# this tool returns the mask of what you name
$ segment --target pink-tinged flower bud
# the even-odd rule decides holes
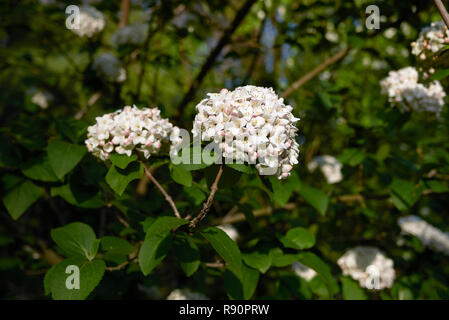
[[[420,56],[421,61],[422,60],[425,60],[426,58],[426,56],[423,52]]]
[[[223,138],[225,136],[225,132],[226,131],[222,130],[221,129],[220,134]]]
[[[105,158],[109,158],[110,156],[110,154],[109,153],[105,153]]]
[[[152,145],[152,142],[148,140],[145,144],[145,146],[149,147],[150,146]]]
[[[100,141],[99,146],[103,147],[105,143],[103,142],[105,141]]]
[[[232,110],[233,110],[231,106],[228,106],[225,111],[227,112],[225,113],[229,115],[230,113],[231,115]]]
[[[130,112],[131,111],[131,107],[129,106],[125,106],[124,111],[126,112]]]
[[[227,93],[229,91],[225,88],[224,88],[222,89],[221,89],[220,93],[223,94]]]
[[[157,147],[157,149],[161,147],[161,145],[159,141],[157,141],[154,145],[156,149]]]
[[[447,43],[449,43],[449,38],[446,38],[445,41]]]
[[[120,148],[118,147],[116,147],[115,150],[117,152],[119,152]]]
[[[290,176],[290,173],[282,173],[281,177],[284,178],[286,178]]]
[[[129,136],[131,132],[130,131],[129,129],[125,131],[125,136]]]

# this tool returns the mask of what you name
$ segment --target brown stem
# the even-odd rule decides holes
[[[199,214],[191,221],[189,225],[191,228],[195,228],[198,223],[206,216],[212,205],[215,194],[218,189],[218,184],[223,172],[223,165],[220,165],[220,167],[214,182],[213,183],[211,187],[211,191],[207,200],[203,205],[203,206]]]
[[[349,52],[350,48],[349,47],[345,49],[338,52],[338,53],[324,61],[323,63],[296,81],[280,95],[284,98],[288,96],[296,90],[319,74],[331,65],[337,62],[345,56]]]
[[[449,15],[446,9],[441,0],[434,0],[434,2],[438,9],[447,27],[449,28]]]
[[[149,168],[145,167],[145,173],[148,178],[152,181],[161,192],[164,196],[167,202],[169,203],[173,210],[176,217],[181,219],[181,216],[178,211],[173,200],[170,195],[166,192],[155,178],[148,169]]]
[[[121,5],[121,13],[119,25],[119,28],[123,28],[124,27],[128,24],[129,20],[130,6],[130,0],[122,0]]]

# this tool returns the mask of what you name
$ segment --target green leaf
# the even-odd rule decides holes
[[[131,181],[142,178],[144,174],[144,166],[140,163],[135,162],[131,164],[125,169],[116,168],[113,164],[110,168],[107,174],[105,179],[108,184],[118,195],[122,195]]]
[[[105,236],[100,239],[101,243],[101,247],[103,251],[107,251],[109,253],[113,254],[128,255],[132,253],[137,249],[127,241],[123,239],[117,237],[111,236]]]
[[[365,155],[363,151],[357,148],[348,148],[344,150],[343,151],[337,158],[339,161],[350,166],[355,166],[364,161]]]
[[[87,298],[88,296],[100,282],[103,277],[106,266],[103,260],[98,260],[88,261],[81,259],[73,258],[69,258],[55,265],[49,270],[45,276],[44,281],[45,294],[51,293],[54,300],[82,300]],[[66,284],[71,282],[76,273],[66,268],[69,266],[77,266],[79,269],[79,289],[68,289]]]
[[[277,267],[285,267],[290,265],[297,261],[297,254],[284,254],[281,248],[273,248],[269,253],[271,257],[272,261],[272,266]]]
[[[148,275],[165,257],[168,251],[171,239],[170,235],[170,231],[174,228],[181,226],[189,222],[185,220],[167,216],[159,218],[153,223],[150,226],[147,230],[146,236],[142,246],[139,252],[139,265],[144,275]]]
[[[363,289],[361,288],[360,287],[358,283],[351,279],[347,277],[340,277],[340,279],[342,283],[342,290],[343,298],[346,300],[366,300],[367,298],[365,293]]]
[[[76,144],[69,143],[61,140],[55,139],[50,142],[47,149],[49,161],[52,168],[58,178],[61,179],[77,165],[82,159],[87,151],[87,147]]]
[[[285,181],[281,181],[275,177],[270,175],[269,179],[271,183],[273,191],[273,198],[275,202],[281,206],[283,206],[287,203],[295,189],[296,185],[297,182],[290,178]]]
[[[405,180],[399,179],[394,179],[390,187],[390,195],[394,205],[400,210],[402,211],[412,207],[419,199],[423,190],[423,185],[416,186],[412,183]]]
[[[339,288],[331,273],[330,268],[327,264],[314,254],[310,252],[302,252],[297,255],[297,260],[308,267],[316,271],[319,276],[323,279],[331,293],[334,294],[338,292]]]
[[[218,155],[214,155],[212,158],[212,163],[208,164],[204,163],[202,157],[202,153],[203,149],[201,148],[195,148],[191,147],[191,148],[185,150],[187,156],[186,159],[184,159],[182,163],[176,165],[188,171],[192,171],[196,170],[203,169],[215,163],[216,159],[218,159]]]
[[[328,196],[320,190],[306,185],[303,183],[301,183],[296,185],[296,191],[314,208],[322,215],[325,215],[328,206],[329,200]]]
[[[449,187],[444,184],[440,181],[436,180],[425,180],[424,182],[425,186],[431,190],[436,193],[444,193],[449,192]]]
[[[257,172],[250,164],[225,164],[229,167],[237,171],[248,174],[253,174]]]
[[[130,163],[136,160],[137,160],[137,155],[133,154],[130,157],[125,154],[119,155],[121,154],[114,153],[112,154],[111,154],[109,158],[114,166],[115,166],[121,169],[125,169]]]
[[[438,80],[438,81],[443,79],[449,76],[449,69],[439,69],[441,70],[437,70],[434,74],[433,73],[430,77],[431,80]]]
[[[254,252],[243,254],[242,255],[243,261],[249,266],[260,271],[261,273],[265,273],[271,266],[272,262],[272,257],[270,254],[259,251],[252,251]]]
[[[230,299],[241,300],[249,300],[253,295],[257,287],[260,275],[258,271],[254,269],[248,267],[243,264],[242,267],[242,277],[241,281],[231,270],[227,270],[224,275],[224,282],[226,291]]]
[[[17,186],[8,193],[6,195],[3,199],[3,202],[6,208],[13,219],[16,220],[40,197],[42,196],[43,192],[42,188],[38,187],[30,181],[26,181],[18,186]]]
[[[51,230],[51,236],[54,241],[63,251],[68,257],[83,258],[90,260],[93,260],[97,253],[99,245],[99,240],[96,239],[96,236],[92,228],[86,224],[78,222],[74,222],[64,226]]]
[[[223,259],[227,264],[228,269],[234,273],[238,278],[241,278],[242,272],[242,259],[240,251],[237,245],[225,232],[218,228],[214,227],[209,227],[202,230],[200,233],[212,246],[215,250]]]
[[[179,166],[173,165],[171,168],[171,176],[175,182],[176,182],[187,187],[191,187],[192,185],[192,176],[191,172],[186,170]]]
[[[175,242],[174,249],[175,254],[177,258],[180,262],[181,267],[187,276],[189,277],[194,274],[197,270],[200,264],[200,254],[199,250],[197,246],[191,237],[186,237],[179,239]]]
[[[99,190],[93,193],[89,190],[75,185],[68,184],[52,188],[51,189],[51,196],[54,197],[59,196],[69,203],[76,206],[83,208],[99,208],[105,205],[104,204],[102,193]]]
[[[315,245],[315,236],[308,230],[304,228],[300,227],[295,227],[297,228],[290,229],[287,233],[285,237],[281,238],[281,241],[286,248],[290,248],[297,249],[301,250],[310,248]]]
[[[52,168],[46,155],[44,155],[33,159],[22,165],[22,173],[27,177],[31,179],[36,180],[47,182],[55,182],[59,180]]]
[[[6,139],[2,137],[0,137],[0,167],[17,167],[17,165],[19,165],[21,160],[19,151],[17,149],[11,142]]]

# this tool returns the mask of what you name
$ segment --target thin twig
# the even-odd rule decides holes
[[[129,20],[130,6],[130,0],[122,0],[121,5],[121,13],[119,25],[119,28],[123,28],[124,27],[128,24]]]
[[[226,263],[219,261],[215,262],[208,262],[204,264],[208,267],[215,268],[222,268],[226,266]]]
[[[247,0],[242,6],[236,14],[234,19],[230,25],[223,33],[217,44],[211,52],[202,66],[198,74],[180,103],[177,108],[178,112],[177,116],[182,117],[186,108],[188,104],[194,97],[197,90],[201,84],[203,80],[209,71],[214,65],[217,58],[221,52],[224,47],[229,43],[232,35],[244,19],[249,12],[252,6],[257,0]]]
[[[346,56],[350,49],[350,47],[342,50],[337,53],[333,56],[324,61],[323,63],[296,81],[280,95],[284,98],[288,96],[296,90],[319,74],[331,65],[337,62],[345,56]]]
[[[191,221],[189,225],[191,228],[195,228],[198,223],[206,216],[212,205],[215,194],[218,189],[218,184],[222,175],[223,171],[223,164],[222,166],[221,164],[216,177],[211,187],[211,191],[207,200],[203,205],[203,206],[199,214]]]
[[[145,169],[145,173],[148,178],[152,181],[161,192],[164,196],[167,202],[169,203],[173,210],[176,217],[181,219],[181,215],[180,215],[172,198],[162,187],[153,175],[152,175],[150,171],[146,166]]]
[[[449,28],[449,15],[446,9],[441,0],[434,0],[434,2],[438,9],[447,27]]]

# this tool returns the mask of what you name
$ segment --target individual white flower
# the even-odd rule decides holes
[[[442,231],[428,223],[424,220],[417,216],[413,215],[408,215],[410,216],[403,217],[398,220],[398,224],[403,232],[410,234],[419,238],[423,245],[432,249],[439,252],[449,255],[449,233]]]
[[[412,67],[408,67],[395,71],[390,71],[388,77],[381,80],[380,84],[382,89],[382,93],[388,95],[389,102],[394,106],[395,106],[402,112],[411,111],[435,113],[438,117],[441,112],[444,102],[444,98],[446,95],[439,81],[434,81],[427,87],[420,83],[418,83],[418,71]]]
[[[71,30],[80,37],[86,36],[90,38],[104,29],[106,22],[105,18],[102,12],[98,11],[96,8],[88,5],[84,5],[80,7],[79,18],[79,28],[72,28]]]
[[[252,86],[243,86],[231,91],[223,89],[218,93],[208,93],[208,98],[204,99],[196,106],[197,114],[194,121],[192,132],[194,137],[201,137],[201,141],[213,141],[219,144],[219,148],[224,158],[228,161],[236,160],[241,162],[255,163],[257,159],[256,167],[261,174],[275,175],[280,179],[288,177],[293,166],[298,163],[299,146],[295,139],[297,130],[295,124],[299,119],[294,117],[292,113],[292,107],[284,104],[283,98],[279,98],[272,88],[267,88]]]
[[[295,274],[302,278],[303,278],[307,281],[309,281],[313,279],[317,274],[316,271],[310,268],[299,262],[295,262],[292,264],[292,268]]]
[[[424,60],[430,57],[437,52],[446,45],[449,44],[449,31],[447,27],[443,21],[436,22],[432,22],[431,25],[422,29],[417,40],[411,43],[412,49],[412,54],[420,57],[420,59]]]
[[[348,275],[355,280],[358,281],[361,287],[370,289],[379,290],[386,288],[391,288],[395,279],[395,271],[393,267],[393,260],[389,259],[382,251],[374,247],[369,247],[359,246],[354,248],[347,250],[345,254],[339,258],[337,262],[342,270],[344,275]]]
[[[107,80],[107,81],[120,82],[126,80],[126,72],[121,63],[119,59],[115,57],[112,53],[103,53],[96,57],[93,63],[92,68],[96,71],[97,75]]]
[[[152,154],[156,154],[168,149],[166,146],[170,145],[170,148],[174,148],[181,142],[176,140],[171,140],[172,131],[179,131],[179,128],[175,127],[166,119],[160,118],[160,110],[156,108],[151,109],[147,108],[140,109],[135,106],[126,106],[125,108],[96,118],[96,124],[92,126],[88,127],[88,138],[85,142],[89,152],[98,157],[104,161],[108,159],[111,153],[125,154],[129,156],[141,153],[147,160]]]
[[[142,44],[145,40],[147,36],[148,32],[148,24],[131,24],[121,28],[117,29],[117,30],[111,37],[112,42],[117,46],[127,44],[138,45]]]
[[[337,159],[329,155],[325,155],[321,156],[314,157],[308,164],[308,170],[312,172],[319,167],[326,179],[329,184],[339,183],[343,178],[341,170],[343,166]]]
[[[31,96],[31,102],[37,105],[44,110],[48,108],[49,104],[53,99],[53,95],[50,93],[45,91],[39,90],[35,88],[30,88],[32,89],[27,90],[27,94]]]
[[[224,225],[220,225],[216,227],[224,231],[233,241],[237,241],[239,237],[239,234],[236,228],[230,224],[226,224]]]
[[[191,290],[187,289],[175,289],[167,296],[166,300],[210,300],[204,294],[196,292],[192,292]]]

